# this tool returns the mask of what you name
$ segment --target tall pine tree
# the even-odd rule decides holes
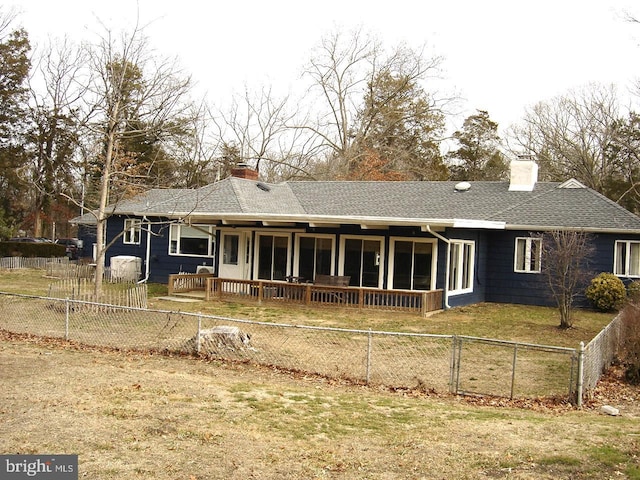
[[[478,110],[476,114],[470,116],[464,121],[462,129],[455,132],[453,136],[458,144],[458,148],[447,155],[451,163],[452,180],[501,180],[507,175],[508,167],[504,157],[499,148],[501,141],[498,131],[498,124],[490,119],[488,112],[483,110]]]
[[[29,54],[30,46],[27,33],[23,28],[7,32],[11,20],[5,17],[0,23],[5,28],[0,28],[0,203],[0,213],[4,214],[5,218],[1,219],[3,224],[8,225],[12,228],[24,218],[28,209],[27,202],[24,202],[23,187],[20,183],[17,174],[17,169],[21,167],[25,161],[24,143],[23,138],[25,130],[25,111],[27,96],[25,84],[30,68]]]

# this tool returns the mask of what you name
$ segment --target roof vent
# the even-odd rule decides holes
[[[256,183],[256,185],[259,189],[263,191],[268,192],[270,191],[270,187],[267,185],[261,182]]]
[[[471,187],[471,184],[468,182],[464,181],[456,184],[454,188],[456,192],[464,192],[468,191]]]
[[[558,188],[570,189],[583,188],[587,188],[586,186],[577,180],[573,178],[572,178],[559,185]]]

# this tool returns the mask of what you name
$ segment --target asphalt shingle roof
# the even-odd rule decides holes
[[[422,220],[493,222],[504,222],[506,228],[579,228],[589,230],[640,231],[640,218],[589,188],[562,188],[559,182],[538,182],[532,192],[509,191],[509,182],[471,182],[470,190],[462,192],[455,189],[456,182],[382,182],[308,181],[271,184],[232,177],[195,190],[175,189],[153,190],[117,205],[114,213],[137,215],[195,216],[216,219],[229,217],[259,220],[263,217],[280,218],[301,222],[324,218],[347,223],[355,217],[360,221],[408,220],[412,223],[418,223]]]

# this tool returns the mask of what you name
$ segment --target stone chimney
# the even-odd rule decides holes
[[[235,167],[231,169],[231,176],[239,178],[247,179],[252,180],[258,180],[258,171],[250,168],[247,164],[243,163],[239,163]]]
[[[509,191],[533,191],[538,177],[538,166],[536,162],[532,160],[512,160],[510,164],[510,180]]]

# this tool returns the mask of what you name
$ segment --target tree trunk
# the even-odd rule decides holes
[[[571,301],[566,298],[562,298],[560,302],[561,304],[559,309],[561,318],[560,321],[560,328],[567,329],[572,327],[572,308]]]
[[[116,101],[111,112],[107,134],[106,143],[105,161],[101,179],[100,190],[100,197],[97,218],[96,247],[96,272],[94,293],[96,302],[99,302],[102,295],[102,287],[105,269],[106,238],[105,240],[107,220],[108,219],[107,208],[109,201],[109,195],[111,168],[113,161],[116,139],[116,135],[115,131],[119,112],[119,102]]]

